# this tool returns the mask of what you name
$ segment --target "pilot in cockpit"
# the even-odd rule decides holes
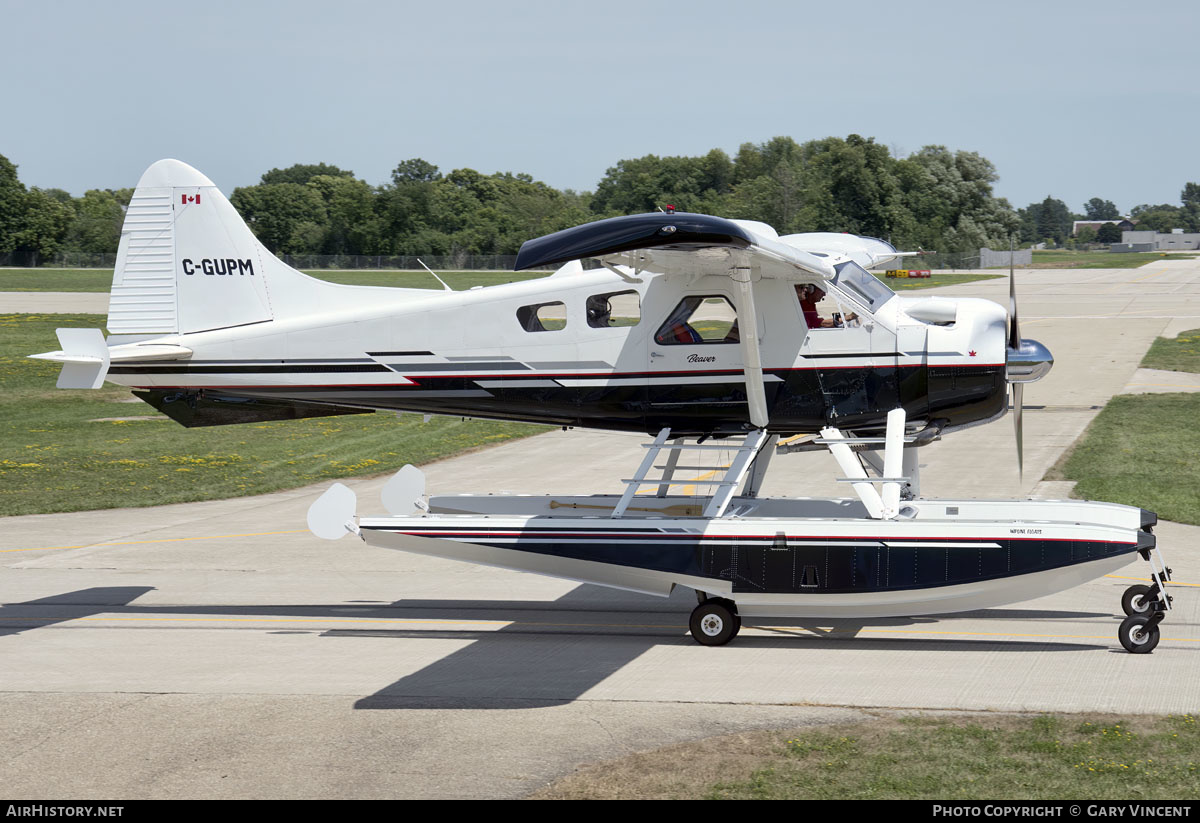
[[[800,284],[795,287],[805,322],[809,329],[841,327],[847,323],[854,324],[858,319],[858,315],[852,312],[845,316],[845,323],[840,314],[835,314],[833,318],[822,318],[816,306],[825,296],[825,291],[814,284]]]

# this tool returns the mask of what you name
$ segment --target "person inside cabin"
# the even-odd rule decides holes
[[[595,328],[607,328],[613,325],[612,320],[612,310],[611,303],[605,295],[588,297],[586,308],[588,326]]]
[[[680,303],[664,325],[664,329],[657,338],[658,342],[665,344],[670,343],[702,343],[704,338],[687,322],[699,300],[694,303],[690,300],[686,299]]]
[[[817,308],[817,304],[825,297],[825,291],[815,284],[800,284],[795,287],[805,322],[809,329],[841,327],[843,324],[840,317],[834,318],[822,318]],[[850,313],[845,319],[848,323],[857,320],[858,316],[854,313]]]

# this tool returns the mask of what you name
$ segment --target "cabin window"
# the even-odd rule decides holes
[[[628,327],[636,325],[640,321],[641,315],[639,294],[632,289],[618,292],[595,295],[588,297],[586,303],[587,324],[593,328]]]
[[[564,303],[559,301],[524,306],[518,309],[516,313],[519,322],[524,330],[528,332],[542,332],[560,330],[566,327],[566,308]]]
[[[717,295],[696,295],[686,297],[677,305],[657,332],[655,339],[659,345],[675,345],[737,343],[739,339],[736,311],[727,298]]]

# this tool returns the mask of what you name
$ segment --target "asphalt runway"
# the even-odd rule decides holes
[[[1162,522],[1156,533],[1179,585],[1156,652],[1127,655],[1115,640],[1123,588],[1148,575],[1144,562],[1054,597],[961,615],[876,621],[758,621],[725,648],[701,648],[686,633],[691,593],[660,599],[367,547],[352,537],[329,543],[307,535],[304,514],[323,486],[257,497],[143,509],[0,518],[0,784],[9,797],[101,798],[300,797],[351,798],[519,798],[582,765],[670,743],[741,730],[862,719],[877,711],[1192,712],[1200,701],[1200,529]],[[1136,366],[1155,336],[1200,327],[1200,260],[1155,262],[1141,269],[1018,272],[1022,333],[1048,344],[1058,362],[1048,378],[1026,388],[1025,477],[1017,476],[1011,423],[1006,420],[953,436],[922,450],[924,496],[1065,496],[1065,485],[1037,481],[1111,396],[1126,390],[1172,390],[1176,377],[1141,373]],[[641,457],[640,436],[573,431],[551,434],[426,466],[429,492],[585,493],[617,490]],[[817,454],[776,458],[765,494],[845,495],[831,458]],[[378,478],[352,482],[363,514],[380,513]],[[987,281],[952,290],[1007,304],[1007,281]],[[16,309],[0,294],[0,312]]]

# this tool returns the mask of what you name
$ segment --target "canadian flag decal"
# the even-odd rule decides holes
[[[181,194],[181,204],[186,205],[191,203],[200,204],[200,193],[196,193],[195,195]]]

